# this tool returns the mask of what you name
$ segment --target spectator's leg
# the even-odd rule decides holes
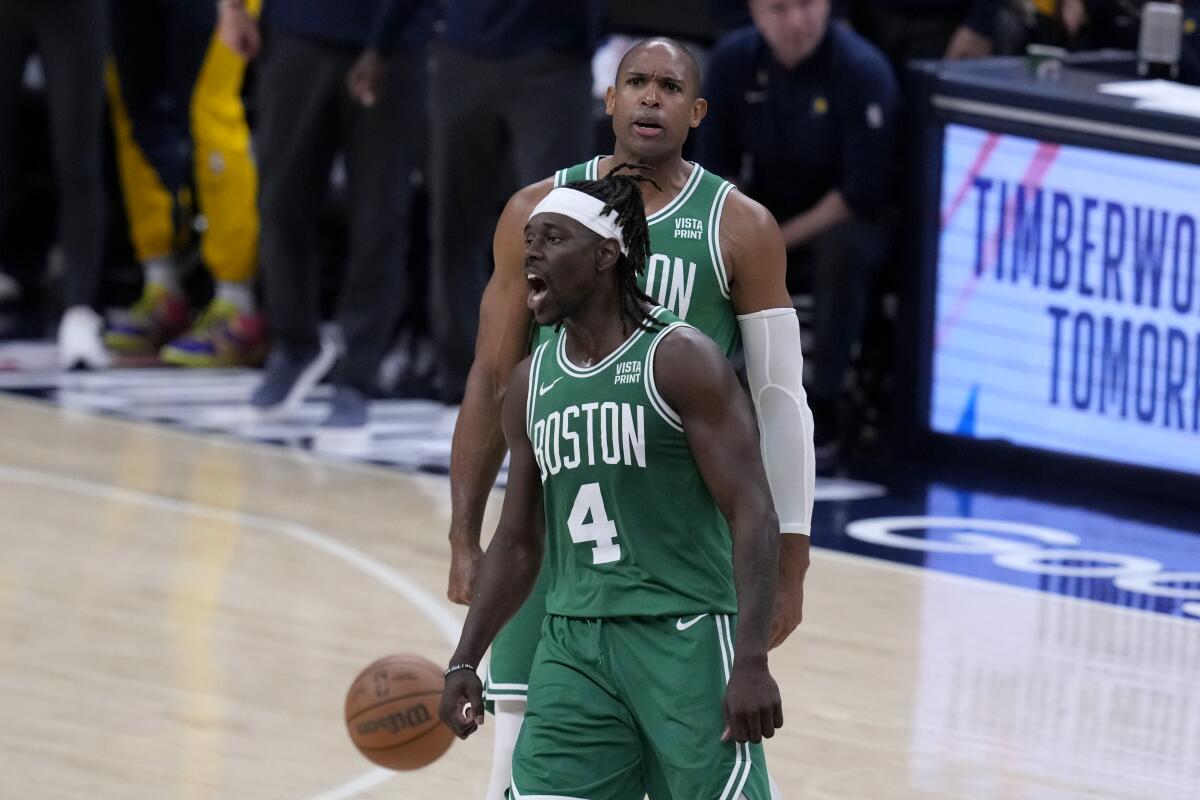
[[[490,263],[492,235],[497,217],[495,182],[505,144],[503,130],[493,110],[495,103],[514,89],[496,75],[496,65],[441,46],[435,52],[429,76],[431,241],[429,317],[432,335],[439,351],[443,399],[459,402],[473,358],[480,302],[487,275],[484,265]],[[547,129],[537,135],[550,135]]]
[[[125,0],[112,4],[113,54],[108,91],[120,179],[133,247],[144,271],[141,297],[131,308],[111,318],[106,340],[110,348],[119,353],[144,356],[154,354],[187,329],[191,315],[175,256],[188,241],[191,203],[187,187],[191,145],[186,113],[200,49],[178,35],[178,16],[194,6],[151,0]]]
[[[196,43],[202,42],[203,60],[196,67],[196,72],[185,79],[190,86],[190,127],[194,147],[193,166],[199,203],[208,221],[208,227],[202,242],[202,254],[216,281],[247,284],[253,280],[257,262],[258,215],[255,207],[258,187],[257,173],[250,151],[250,135],[241,94],[246,65],[234,52],[214,35],[215,18],[213,3],[199,3],[206,10],[181,21],[180,37]]]
[[[836,434],[836,422],[830,419],[841,395],[853,348],[857,343],[863,326],[866,302],[873,278],[886,255],[886,226],[882,223],[852,221],[835,227],[817,237],[811,245],[812,256],[816,350],[817,355],[812,384],[809,394],[820,426],[822,416],[826,418],[825,432],[817,432],[817,438],[824,440],[827,434]]]
[[[198,203],[208,223],[201,240],[201,255],[216,284],[212,301],[190,330],[161,350],[161,357],[166,363],[195,367],[257,365],[265,355],[266,339],[264,322],[256,307],[253,282],[257,270],[259,225],[257,209],[258,176],[250,151],[250,135],[241,94],[246,63],[214,34],[215,16],[213,4],[205,3],[190,8],[176,20],[177,37],[187,43],[183,49],[190,54],[194,48],[204,52],[194,76],[180,76],[190,92],[190,128],[193,145],[193,170]],[[191,64],[185,62],[177,65],[182,71]]]
[[[337,147],[338,113],[343,59],[331,56],[329,47],[268,28],[258,75],[258,130],[255,143],[261,179],[260,210],[261,225],[261,269],[274,346],[297,358],[310,357],[319,349],[319,284],[317,272],[317,225],[320,207],[327,192],[332,161]]]
[[[102,178],[103,75],[107,25],[103,0],[71,0],[42,8],[36,23],[39,52],[45,69],[58,194],[59,238],[67,258],[66,306],[88,306],[95,302],[103,259],[103,240],[106,221],[106,206]]]
[[[394,333],[407,288],[408,229],[413,192],[412,178],[425,134],[420,115],[413,112],[424,103],[422,52],[400,48],[391,54],[384,88],[375,106],[363,109],[347,96],[343,102],[354,107],[348,109],[345,155],[348,174],[348,218],[349,237],[346,272],[339,300],[338,317],[347,348],[336,378],[337,385],[350,387],[367,397],[375,391],[378,366]]]
[[[190,158],[187,109],[190,92],[181,92],[174,84],[178,72],[172,64],[178,59],[167,4],[153,0],[120,0],[111,3],[112,41],[122,98],[132,124],[133,137],[173,198],[187,184]]]
[[[512,134],[518,182],[522,186],[539,181],[554,174],[556,170],[576,164],[592,156],[591,145],[593,100],[591,96],[591,67],[589,58],[567,53],[543,53],[516,60],[509,78],[509,94],[505,108],[505,119]]]
[[[132,135],[133,126],[121,92],[115,59],[110,61],[106,69],[106,82],[119,179],[134,252],[140,263],[162,262],[171,256],[174,237],[174,200]]]
[[[132,123],[123,100],[115,59],[109,59],[105,76],[118,175],[130,238],[136,256],[143,269],[143,286],[140,298],[132,307],[110,318],[105,340],[109,348],[121,354],[149,355],[184,330],[189,322],[189,310],[173,255],[176,243],[175,198],[168,190],[133,136]]]

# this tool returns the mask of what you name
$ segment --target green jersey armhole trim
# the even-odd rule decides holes
[[[708,242],[710,257],[721,293],[726,299],[730,299],[730,289],[728,277],[721,250],[720,237],[720,224],[726,199],[734,188],[732,183],[726,182],[719,188],[710,211],[708,226],[709,235]]]
[[[656,386],[654,370],[654,360],[657,348],[663,339],[673,330],[680,327],[692,327],[683,322],[675,322],[667,326],[657,334],[647,352],[644,370],[645,378],[644,382],[646,393],[652,407],[669,426],[682,433],[683,429],[680,415],[663,399]]]
[[[598,166],[602,156],[597,155],[591,160],[587,164],[585,168],[585,180],[598,180]]]
[[[688,180],[677,196],[664,208],[652,215],[647,216],[647,225],[652,225],[669,218],[690,199],[698,187],[705,172],[704,168],[697,163],[692,162],[694,167]]]
[[[550,342],[545,342],[536,349],[532,357],[528,386],[527,405],[527,419],[526,423],[527,433],[531,442],[533,441],[533,426],[538,383],[543,355]]]
[[[554,176],[554,188],[558,188],[564,185],[566,177],[567,169],[559,169]]]

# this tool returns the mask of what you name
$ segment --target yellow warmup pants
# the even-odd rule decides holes
[[[241,95],[246,64],[213,34],[192,93],[189,108],[196,200],[208,223],[201,240],[201,254],[215,281],[244,282],[255,278],[259,231],[257,206],[258,176],[250,148],[250,136]],[[111,59],[105,74],[112,115],[119,174],[135,253],[141,262],[168,256],[175,250],[183,233],[175,230],[175,203],[187,204],[188,198],[173,198],[133,137],[133,125],[123,101],[115,63]],[[256,14],[262,0],[252,0],[248,4]]]

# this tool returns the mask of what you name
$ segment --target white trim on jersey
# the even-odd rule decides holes
[[[680,207],[687,202],[698,187],[705,170],[701,165],[695,163],[692,172],[684,186],[676,197],[662,209],[652,215],[647,216],[647,225],[653,225],[668,218],[676,213]]]
[[[560,795],[529,795],[520,793],[513,778],[510,782],[510,787],[512,791],[514,800],[587,800],[584,798],[577,798],[572,796]]]
[[[719,800],[734,800],[740,797],[751,772],[752,764],[749,743],[735,743],[736,757],[734,767]],[[729,622],[729,615],[714,615],[723,663],[726,685],[729,680],[734,659],[733,639]]]
[[[528,686],[519,684],[500,684],[496,685],[485,685],[483,692],[483,696],[485,700],[520,700],[527,701],[528,697]]]
[[[647,352],[644,370],[645,376],[643,381],[651,406],[666,423],[679,432],[683,432],[682,421],[680,416],[662,397],[657,388],[654,373],[654,357],[658,346],[669,332],[679,327],[691,327],[682,322],[676,322],[667,326],[659,333]]]
[[[579,368],[572,364],[566,356],[566,335],[559,335],[556,350],[556,357],[559,365],[569,376],[579,378],[592,377],[609,366],[626,353],[647,331],[639,328],[620,346],[600,362],[590,368]],[[657,318],[665,309],[656,306],[650,313],[653,318]]]
[[[542,355],[551,342],[545,342],[534,351],[531,362],[528,387],[526,424],[527,428],[527,435],[532,443],[535,409],[535,401],[537,396],[538,382],[542,360]]]
[[[728,196],[735,187],[732,183],[726,182],[717,192],[709,215],[708,226],[708,244],[710,256],[716,275],[718,285],[722,294],[726,299],[730,299],[730,288],[727,271],[724,263],[720,245],[720,225],[723,207]]]

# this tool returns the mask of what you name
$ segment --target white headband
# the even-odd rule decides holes
[[[541,213],[557,213],[571,218],[604,238],[616,239],[620,246],[622,254],[628,255],[628,248],[624,241],[620,227],[616,223],[617,212],[613,210],[606,215],[600,215],[606,203],[583,192],[570,188],[560,187],[552,190],[534,209],[530,215],[530,219]]]

